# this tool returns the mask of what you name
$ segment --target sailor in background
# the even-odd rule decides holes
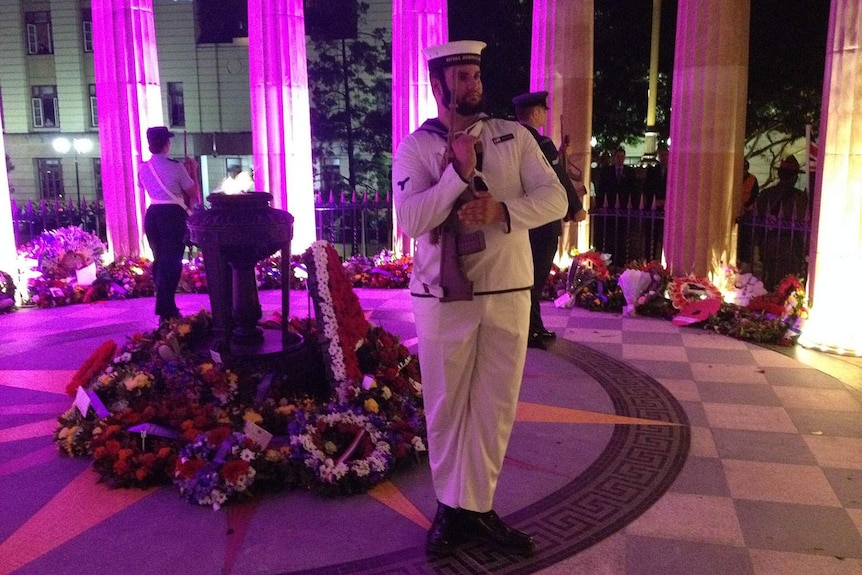
[[[547,282],[562,231],[562,222],[557,219],[530,230],[529,234],[534,271],[534,282],[531,295],[530,321],[528,347],[545,348],[547,341],[555,338],[557,334],[545,328],[541,315],[540,303],[543,290]],[[554,170],[567,195],[569,208],[563,220],[570,221],[583,207],[574,185],[561,161],[557,148],[552,139],[539,133],[537,129],[547,124],[548,116],[547,90],[521,94],[513,98],[516,118],[531,133]]]
[[[567,197],[554,171],[529,132],[516,122],[490,118],[484,114],[480,55],[486,44],[475,41],[456,41],[426,49],[431,86],[440,113],[402,141],[393,162],[394,203],[399,223],[407,234],[418,240],[410,287],[417,330],[433,483],[439,506],[426,539],[427,552],[446,554],[463,541],[480,540],[510,552],[528,555],[536,550],[532,537],[505,524],[493,510],[494,495],[515,416],[526,352],[533,271],[528,230],[566,215]],[[461,233],[483,232],[485,248],[459,257],[463,272],[472,284],[472,296],[463,301],[440,301],[445,292],[440,282],[441,250],[439,230],[460,197],[477,176],[482,180],[473,197],[456,210]]]
[[[156,290],[155,312],[163,323],[180,316],[175,301],[175,295],[182,273],[182,258],[185,248],[186,223],[190,209],[199,202],[198,184],[196,179],[197,163],[193,158],[187,158],[181,163],[168,157],[172,139],[175,135],[164,126],[150,127],[146,133],[150,152],[154,155],[139,167],[139,181],[149,196],[150,204],[145,215],[144,226],[146,236],[154,255],[153,274]]]

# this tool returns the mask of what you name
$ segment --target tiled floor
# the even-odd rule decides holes
[[[0,316],[0,575],[65,574],[108,572],[135,574],[440,573],[651,574],[859,575],[862,566],[862,361],[798,349],[768,349],[660,320],[542,307],[547,326],[562,336],[548,351],[529,350],[520,407],[498,494],[498,511],[537,536],[540,554],[529,560],[467,547],[448,561],[427,561],[420,547],[434,504],[427,468],[417,465],[368,495],[328,500],[305,493],[286,493],[216,512],[182,503],[173,487],[147,491],[108,491],[97,483],[86,462],[57,457],[50,439],[55,417],[70,404],[61,391],[73,372],[99,343],[153,328],[152,299],[45,310],[28,310]],[[404,291],[358,291],[371,319],[416,348],[409,297]],[[209,306],[205,296],[179,296],[184,314]],[[291,295],[291,315],[304,315],[308,307],[302,292]],[[265,316],[279,305],[277,292],[260,293]]]

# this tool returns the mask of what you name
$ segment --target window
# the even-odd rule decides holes
[[[91,9],[82,10],[81,16],[82,22],[82,46],[85,53],[93,53],[93,40],[92,17]]]
[[[168,82],[168,95],[169,113],[170,125],[173,127],[184,127],[185,125],[183,86],[182,82]]]
[[[33,128],[53,128],[59,126],[58,100],[56,86],[33,86],[31,99]]]
[[[96,94],[96,88],[95,84],[89,84],[89,97],[90,119],[90,127],[98,127],[97,101]]]
[[[65,195],[63,183],[63,177],[62,164],[60,159],[52,158],[37,158],[38,183],[42,199],[63,199]]]
[[[27,11],[25,17],[28,55],[53,54],[52,36],[51,32],[50,11]]]

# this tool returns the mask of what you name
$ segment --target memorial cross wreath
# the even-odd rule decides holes
[[[314,476],[319,491],[345,494],[361,492],[385,479],[394,462],[390,444],[380,430],[381,426],[373,422],[371,416],[348,411],[319,414],[306,412],[299,415],[291,425],[291,450],[293,459],[302,463],[309,473]]]

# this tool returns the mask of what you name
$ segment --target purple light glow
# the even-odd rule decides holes
[[[4,138],[2,137],[3,131],[2,117],[0,117],[0,270],[10,274],[17,269],[16,263],[17,255],[11,213],[11,198],[8,180]]]
[[[150,157],[149,151],[141,144],[147,127],[163,124],[152,0],[102,0],[92,5],[95,77],[99,101],[99,131],[109,250],[114,257],[148,255],[143,229],[143,217],[146,207],[146,194],[136,181],[140,163]]]
[[[272,207],[290,212],[295,217],[292,253],[300,253],[316,240],[311,149],[310,121],[303,4],[302,0],[288,0],[277,2],[266,0],[249,0],[248,5],[249,35],[249,69],[251,96],[251,112],[254,159],[255,190],[270,192],[273,196]]]
[[[424,120],[437,115],[436,103],[431,90],[426,63],[422,50],[426,47],[446,42],[448,38],[447,0],[393,0],[392,67],[392,141],[394,153],[403,137],[415,130]],[[412,241],[400,230],[393,210],[393,252],[398,255],[412,255]]]

